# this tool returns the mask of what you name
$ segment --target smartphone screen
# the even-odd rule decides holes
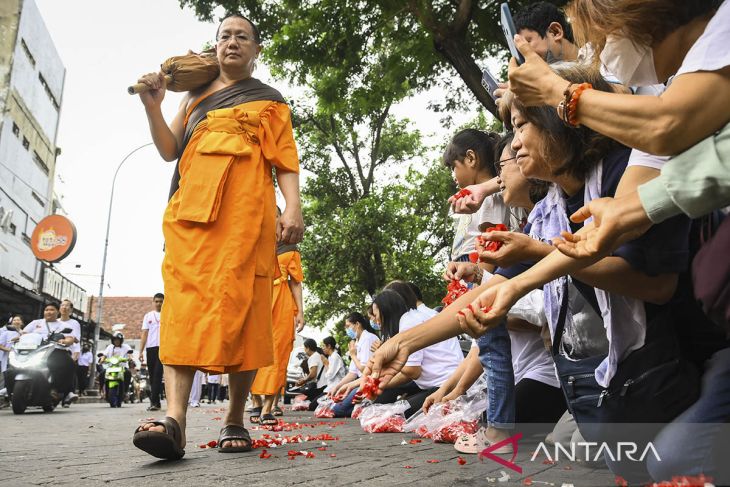
[[[484,88],[485,88],[492,99],[495,100],[494,91],[499,87],[496,79],[491,74],[488,69],[484,69],[482,78],[481,83]]]
[[[512,16],[507,3],[506,2],[501,4],[501,25],[512,56],[516,59],[518,64],[520,65],[524,62],[524,58],[518,50],[514,42],[514,37],[517,33],[513,21]]]

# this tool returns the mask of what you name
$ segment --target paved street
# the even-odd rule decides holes
[[[329,434],[340,439],[327,442],[315,441],[269,450],[272,458],[260,459],[261,450],[243,454],[221,454],[215,449],[202,449],[198,446],[217,438],[222,410],[214,405],[191,410],[189,417],[187,455],[179,462],[156,461],[133,447],[130,437],[135,426],[150,415],[145,410],[147,404],[126,405],[121,409],[112,409],[104,404],[78,404],[69,409],[60,409],[50,414],[33,411],[17,417],[7,408],[0,411],[0,485],[5,486],[44,485],[71,485],[75,487],[106,484],[149,486],[166,485],[182,486],[227,485],[291,485],[334,486],[359,484],[380,486],[409,484],[438,486],[463,485],[540,485],[614,486],[614,477],[605,469],[593,470],[574,463],[560,462],[552,465],[528,460],[533,450],[529,441],[520,441],[520,453],[516,462],[525,470],[519,474],[489,460],[481,462],[473,455],[462,457],[468,462],[462,466],[457,463],[457,453],[451,445],[433,443],[429,440],[414,444],[400,444],[413,438],[406,434],[365,434],[355,420],[317,419],[310,413],[286,413],[285,420],[305,426],[301,429],[280,432],[283,436]],[[291,449],[312,452],[315,458],[300,456],[289,459],[286,452]],[[510,481],[498,482],[502,470],[510,476]],[[253,438],[260,438],[264,431],[252,431]]]

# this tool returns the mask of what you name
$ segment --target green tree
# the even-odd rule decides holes
[[[445,168],[427,162],[421,155],[425,151],[419,132],[410,129],[408,121],[396,119],[389,114],[390,104],[386,104],[356,124],[350,114],[334,114],[322,109],[309,110],[300,108],[295,120],[302,166],[313,174],[302,191],[307,234],[301,246],[310,300],[307,304],[308,320],[317,326],[354,310],[363,311],[366,304],[388,281],[399,278],[417,282],[432,303],[442,292],[443,285],[440,281],[438,262],[444,262],[441,252],[450,245],[452,238],[446,200],[455,188]]]
[[[220,5],[227,11],[241,11],[257,23],[265,38],[264,56],[275,75],[302,86],[318,86],[317,91],[324,101],[336,101],[347,93],[372,84],[386,90],[420,91],[439,85],[446,96],[444,104],[434,104],[434,109],[445,111],[477,101],[496,116],[496,106],[481,84],[481,63],[490,56],[505,56],[506,46],[499,20],[499,2],[490,0],[315,0],[179,0],[182,6],[192,6],[199,17],[210,20],[216,7]],[[513,12],[535,0],[514,0],[509,3]],[[556,5],[564,5],[567,0],[552,0]],[[465,96],[464,85],[473,98]]]

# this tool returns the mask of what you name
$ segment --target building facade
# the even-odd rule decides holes
[[[31,251],[30,238],[37,223],[44,217],[60,211],[60,205],[54,191],[57,158],[60,153],[57,140],[66,71],[34,0],[4,0],[0,4],[0,313],[4,315],[11,312],[27,314],[33,319],[46,300],[72,299],[80,316],[86,310],[87,298],[85,291],[51,267],[37,260]]]

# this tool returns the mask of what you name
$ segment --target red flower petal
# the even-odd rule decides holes
[[[426,463],[434,464],[436,463],[440,463],[440,461],[436,459],[428,459],[430,460],[426,460]]]
[[[218,444],[216,440],[212,440],[207,443],[207,445],[208,447],[213,448],[217,447]]]
[[[457,459],[458,464],[462,466],[466,464],[468,462],[465,460],[460,456],[458,456]]]
[[[524,479],[522,483],[523,483],[523,485],[529,486],[533,484],[531,477],[528,477]]]

